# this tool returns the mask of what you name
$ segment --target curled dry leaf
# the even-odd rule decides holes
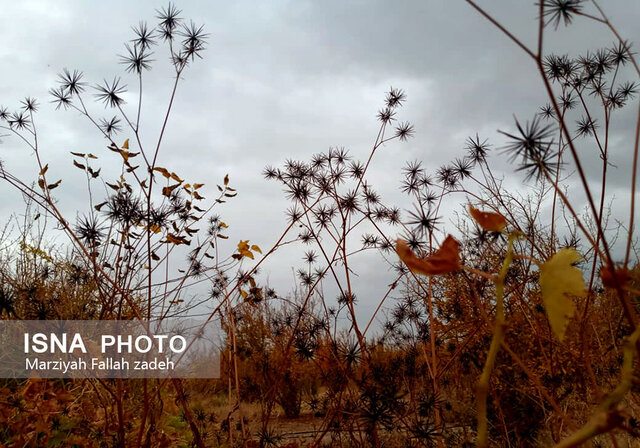
[[[627,284],[631,279],[631,270],[627,268],[621,268],[617,269],[613,272],[608,266],[603,266],[600,270],[600,276],[604,286],[610,288],[616,288],[616,279],[618,284],[621,288],[625,288]]]
[[[459,248],[459,243],[450,235],[448,235],[438,250],[428,257],[424,258],[420,258],[413,253],[405,240],[398,239],[396,243],[396,252],[400,258],[412,272],[427,275],[438,275],[453,272],[460,269]]]
[[[485,230],[488,231],[501,232],[506,225],[506,221],[505,217],[498,213],[488,212],[474,208],[470,203],[469,207],[469,211],[474,220]]]

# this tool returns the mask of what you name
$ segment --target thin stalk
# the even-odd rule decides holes
[[[484,448],[488,447],[488,433],[487,402],[490,376],[498,353],[501,345],[504,339],[506,325],[504,307],[504,283],[508,269],[513,260],[513,244],[519,233],[513,233],[509,236],[507,252],[501,270],[494,280],[496,291],[496,315],[494,323],[494,330],[490,347],[480,378],[477,385],[476,394],[478,413],[478,432],[476,446],[479,448]]]

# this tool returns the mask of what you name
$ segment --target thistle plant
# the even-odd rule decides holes
[[[27,96],[13,112],[0,106],[1,138],[26,145],[35,159],[34,177],[20,178],[0,164],[0,177],[27,197],[33,224],[0,249],[0,318],[39,318],[64,317],[142,319],[202,314],[208,319],[221,318],[224,333],[221,380],[210,382],[171,381],[174,391],[169,400],[165,382],[90,381],[80,384],[26,383],[15,389],[0,389],[0,419],[10,416],[0,432],[1,443],[27,443],[16,436],[19,431],[36,434],[35,444],[55,444],[68,412],[81,420],[77,445],[108,440],[119,446],[295,446],[299,442],[314,446],[576,446],[588,442],[631,446],[640,435],[636,398],[640,277],[634,220],[640,123],[626,165],[630,167],[629,209],[617,217],[610,206],[618,147],[613,126],[637,103],[639,69],[631,43],[620,36],[596,1],[543,0],[535,4],[537,41],[530,47],[473,0],[466,2],[525,53],[539,76],[548,101],[491,135],[471,134],[441,167],[419,158],[407,161],[398,176],[398,199],[393,203],[381,195],[373,171],[382,147],[403,143],[419,131],[403,117],[407,92],[390,87],[376,116],[379,124],[373,144],[364,155],[339,147],[263,169],[265,179],[279,183],[289,204],[285,227],[269,248],[244,239],[225,248],[230,228],[220,209],[237,194],[228,175],[217,181],[194,179],[161,164],[166,134],[179,90],[205,53],[209,37],[204,27],[183,19],[174,4],[158,11],[155,27],[140,21],[118,58],[125,75],[89,84],[80,70],[63,69],[49,99],[54,108],[81,115],[105,142],[105,151],[72,152],[68,160],[86,179],[89,206],[76,216],[66,217],[55,194],[67,186],[55,173],[37,129],[38,111],[50,104]],[[168,58],[173,77],[167,107],[159,117],[160,135],[151,140],[142,132],[144,93],[154,63]],[[555,55],[547,50],[553,31],[587,20],[611,33],[612,46]],[[261,273],[284,247],[296,249],[292,291],[278,290],[262,280]],[[64,404],[69,391],[101,404],[106,418],[98,425]],[[381,289],[367,294],[358,265],[376,258],[387,264],[375,273]],[[51,221],[72,241],[67,256],[45,244]],[[496,170],[496,158],[506,159],[514,169],[513,177]],[[595,189],[586,167],[597,166],[600,184]],[[65,303],[41,300],[44,293],[69,298]],[[304,421],[304,430],[289,429],[283,418],[293,425]],[[521,184],[516,191],[508,189],[512,177]],[[29,423],[42,408],[52,412]],[[116,160],[117,175],[106,174]],[[34,433],[50,423],[55,429]],[[363,321],[362,310],[374,310]]]
[[[122,77],[107,78],[95,84],[88,82],[81,71],[64,68],[58,77],[58,85],[50,90],[51,102],[56,109],[79,113],[106,141],[105,152],[70,152],[70,163],[85,174],[88,206],[74,218],[63,215],[55,190],[66,185],[49,169],[46,146],[39,137],[37,115],[42,103],[31,97],[25,98],[14,113],[0,107],[0,129],[28,147],[35,157],[37,177],[20,179],[4,165],[0,171],[0,177],[29,199],[38,216],[55,221],[71,242],[72,256],[82,274],[91,280],[98,319],[164,319],[168,317],[193,315],[195,310],[204,309],[212,317],[221,312],[230,292],[226,280],[256,248],[223,255],[218,247],[228,226],[215,211],[236,194],[227,177],[220,179],[215,199],[210,203],[204,198],[205,184],[186,178],[158,164],[177,95],[189,69],[202,59],[209,39],[204,27],[184,19],[174,4],[157,11],[155,26],[142,22],[133,27],[133,36],[119,57],[124,70],[137,85],[136,93],[130,93]],[[155,58],[164,45],[173,74],[167,107],[160,117],[160,132],[156,139],[143,138],[143,91]],[[118,424],[116,435],[118,447],[136,443],[138,447],[146,438],[159,436],[150,412],[165,382],[152,386],[145,379],[143,383],[141,417],[133,435],[127,434],[124,410],[126,403],[122,382],[97,384],[114,397]],[[197,446],[204,446],[202,436],[192,418],[180,381],[174,380],[174,385]],[[224,292],[214,303],[192,292],[203,284],[210,283]],[[100,163],[104,160],[119,165],[119,173],[114,179],[107,178]],[[34,250],[44,267],[53,262]],[[134,104],[127,104],[127,98],[135,98]]]

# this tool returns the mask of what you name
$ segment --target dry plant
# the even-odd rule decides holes
[[[638,320],[640,272],[634,234],[635,199],[640,128],[640,108],[628,165],[631,169],[628,216],[610,216],[608,186],[611,181],[612,124],[620,110],[636,101],[639,68],[630,44],[622,38],[595,1],[545,0],[536,4],[538,40],[532,49],[472,0],[466,1],[529,57],[549,100],[526,122],[516,119],[513,129],[501,131],[497,150],[478,134],[466,139],[466,154],[437,169],[412,160],[404,167],[400,188],[407,196],[407,204],[385,204],[368,173],[381,146],[406,140],[414,134],[413,125],[397,118],[407,97],[403,90],[391,87],[377,116],[380,124],[373,144],[361,162],[343,148],[332,148],[305,161],[287,160],[282,167],[266,167],[264,176],[281,184],[290,203],[287,226],[267,251],[243,239],[231,255],[219,253],[228,226],[213,210],[235,195],[227,177],[218,185],[219,196],[207,206],[201,185],[157,164],[173,102],[186,69],[201,56],[207,39],[202,27],[183,21],[174,5],[160,11],[157,28],[140,23],[122,61],[139,83],[138,99],[131,116],[123,101],[124,86],[118,78],[95,86],[95,98],[115,111],[115,117],[97,120],[86,104],[88,88],[80,72],[65,70],[52,94],[57,107],[79,112],[103,134],[122,171],[113,182],[104,181],[94,153],[72,153],[71,162],[86,174],[90,209],[73,224],[61,214],[53,192],[63,181],[51,178],[36,128],[37,101],[28,97],[16,113],[1,109],[2,131],[23,141],[35,154],[38,174],[35,179],[19,179],[2,166],[0,176],[28,198],[31,217],[54,222],[72,241],[67,252],[46,246],[46,232],[21,224],[18,239],[5,238],[1,262],[0,317],[5,318],[145,318],[195,314],[207,303],[207,318],[221,317],[226,338],[221,381],[173,381],[171,400],[164,381],[9,381],[0,391],[0,438],[8,447],[52,443],[66,436],[68,444],[103,446],[298,446],[294,438],[312,446],[547,446],[568,447],[588,443],[632,446],[639,436],[637,389]],[[176,75],[159,137],[149,145],[140,135],[142,89],[152,50],[159,41],[166,43]],[[560,56],[544,51],[550,28],[569,26],[577,18],[605,27],[612,34],[613,47]],[[369,322],[358,321],[357,259],[377,255],[389,263],[388,287],[366,301],[377,304]],[[259,270],[279,248],[300,245],[301,260],[292,294],[281,294],[260,282]],[[509,193],[491,161],[495,152],[508,157],[529,188],[526,192]],[[600,160],[600,191],[593,191],[584,169],[587,160]],[[448,228],[443,216],[444,204],[457,201],[467,212]],[[587,210],[566,191],[576,183],[584,194]],[[288,430],[282,421],[307,418],[304,429]],[[130,137],[120,144],[114,140],[118,131]],[[206,297],[197,289],[206,283],[211,289]],[[186,255],[186,267],[172,261]]]

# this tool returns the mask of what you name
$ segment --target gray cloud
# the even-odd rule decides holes
[[[287,205],[278,185],[262,180],[262,167],[292,158],[305,159],[332,146],[346,146],[356,158],[366,158],[378,127],[375,116],[390,85],[407,91],[409,99],[399,116],[415,124],[416,137],[407,143],[392,143],[380,150],[368,177],[387,201],[410,205],[399,193],[400,170],[405,160],[421,159],[430,172],[463,153],[464,138],[477,132],[499,147],[504,140],[495,130],[513,128],[513,115],[528,120],[547,99],[532,61],[463,1],[332,1],[305,1],[177,3],[186,16],[206,25],[211,38],[203,59],[187,71],[180,89],[159,162],[212,188],[228,172],[240,195],[222,211],[233,228],[232,239],[249,238],[267,247],[285,225],[282,212]],[[0,87],[0,104],[15,107],[23,96],[37,96],[43,105],[37,121],[51,171],[66,179],[60,190],[60,202],[71,217],[87,207],[81,194],[83,178],[65,157],[68,151],[91,151],[107,159],[104,140],[85,120],[71,112],[54,112],[46,93],[63,67],[80,68],[93,83],[123,72],[117,56],[125,51],[122,43],[132,37],[130,27],[142,19],[153,23],[157,2],[39,1],[3,2],[0,23],[4,39],[0,54],[4,77]],[[144,140],[150,142],[157,137],[171,82],[167,53],[157,49],[154,68],[144,81]],[[635,114],[630,106],[613,122],[611,184],[619,201],[626,201],[624,190],[630,179],[628,159],[632,145]],[[574,54],[613,43],[613,37],[603,28],[579,18],[573,27],[550,33],[545,45],[551,50]],[[530,46],[536,41],[536,9],[532,2],[499,1],[481,2]],[[624,37],[640,42],[637,25],[640,3],[632,0],[607,3],[609,16]],[[0,157],[8,168],[34,180],[33,156],[14,139],[5,138],[0,148]],[[299,262],[292,252],[266,268],[273,284],[286,289],[292,281],[289,266]],[[492,160],[505,177],[505,186],[522,190],[521,177],[513,175],[513,166],[497,155]],[[5,185],[0,185],[4,200],[0,208],[2,217],[21,210],[21,199]],[[599,190],[600,159],[591,156],[585,166],[594,192]],[[391,274],[372,286],[363,272],[364,296],[374,295]],[[100,116],[111,117],[112,111],[97,105],[92,109]],[[124,76],[133,93],[137,89],[135,79]],[[363,303],[363,319],[373,310]]]

